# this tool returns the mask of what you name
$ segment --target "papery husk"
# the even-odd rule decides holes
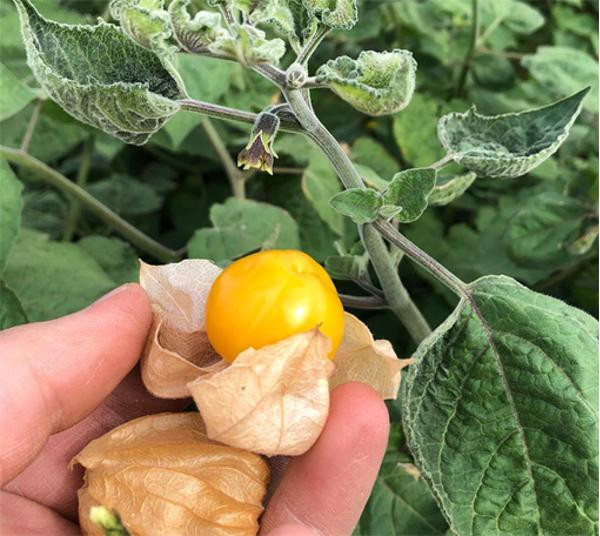
[[[349,313],[345,313],[345,327],[342,341],[335,357],[335,370],[329,380],[331,390],[341,384],[353,381],[361,382],[369,385],[378,392],[383,399],[396,399],[401,381],[401,370],[411,363],[412,359],[398,359],[391,344],[386,340],[375,340],[367,326],[357,318]]]
[[[85,484],[78,492],[80,524],[84,534],[103,535],[102,530],[89,520],[89,511],[92,506],[100,505],[117,512],[123,524],[132,535],[148,536],[171,534],[218,536],[244,536],[255,535],[259,529],[258,519],[263,509],[262,503],[269,478],[269,468],[259,455],[216,443],[208,439],[200,416],[196,413],[164,414],[136,418],[93,441],[72,460],[86,467]]]
[[[206,425],[208,438],[270,456],[279,455],[299,455],[307,451],[317,439],[327,418],[329,406],[329,391],[328,378],[335,366],[327,357],[331,342],[317,328],[256,350],[252,348],[243,351],[228,368],[207,378],[200,378],[189,384],[189,388]]]
[[[205,329],[205,303],[212,284],[222,270],[210,261],[191,259],[177,263],[158,266],[149,265],[140,261],[140,283],[150,298],[154,317],[153,326],[141,360],[141,370],[143,382],[148,390],[157,397],[166,398],[182,398],[190,396],[186,384],[201,376],[210,375],[224,369],[227,365],[214,350],[208,340]]]

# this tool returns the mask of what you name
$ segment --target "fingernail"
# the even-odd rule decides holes
[[[128,289],[129,285],[128,283],[123,285],[122,285],[114,289],[97,300],[90,305],[90,307],[93,306],[97,305],[106,300],[110,299],[124,291]]]

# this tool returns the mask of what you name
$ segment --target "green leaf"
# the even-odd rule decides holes
[[[109,277],[118,285],[130,282],[137,282],[139,278],[139,265],[138,256],[134,250],[125,242],[117,238],[112,238],[96,235],[91,235],[85,237],[77,242],[78,246],[95,260]]]
[[[391,217],[393,214],[401,223],[408,223],[417,220],[423,213],[427,207],[428,203],[428,198],[434,188],[437,174],[436,170],[432,168],[416,168],[403,171],[396,174],[390,182],[383,194],[383,203],[381,209],[381,213],[383,217]]]
[[[326,222],[333,232],[340,236],[344,235],[344,223],[343,218],[329,203],[329,199],[341,190],[341,186],[334,170],[328,160],[320,153],[313,150],[313,146],[309,155],[310,162],[302,177],[302,187],[305,195],[314,207],[321,219]]]
[[[339,96],[361,112],[375,116],[391,114],[399,111],[407,106],[413,94],[415,83],[415,74],[417,65],[410,51],[396,49],[391,52],[362,51],[356,60],[346,56],[341,56],[322,65],[317,71],[316,76],[318,81],[326,84]]]
[[[584,51],[566,47],[550,46],[540,46],[535,54],[525,56],[521,61],[522,65],[529,70],[532,76],[554,95],[559,96],[567,95],[577,91],[582,87],[590,85],[591,89],[582,106],[594,114],[598,114],[598,61]]]
[[[174,100],[185,97],[172,74],[153,53],[136,44],[115,26],[100,21],[96,26],[62,24],[50,21],[41,16],[28,0],[14,0],[21,16],[22,31],[26,46],[29,63],[37,79],[49,96],[66,111],[77,119],[100,129],[126,142],[141,145],[171,117],[180,107]]]
[[[57,239],[61,238],[64,230],[69,208],[65,198],[60,196],[56,191],[44,189],[45,190],[27,190],[24,192],[23,199],[24,204],[21,217],[21,223],[22,227],[38,231],[48,235],[51,238]]]
[[[222,18],[220,13],[208,11],[198,11],[192,19],[188,11],[190,4],[190,0],[173,0],[169,6],[168,9],[175,38],[183,50],[192,53],[199,53],[205,50],[208,45],[222,38],[227,36],[227,32],[222,25]]]
[[[233,259],[262,248],[266,245],[274,249],[299,249],[299,238],[297,224],[285,210],[268,204],[244,199],[230,198],[223,204],[214,204],[210,210],[210,218],[214,228],[197,230],[188,243],[188,253],[191,258],[203,258],[218,261]]]
[[[37,97],[36,93],[27,86],[19,81],[11,71],[0,62],[0,120],[1,122],[19,112],[33,100]]]
[[[363,224],[371,222],[377,219],[382,203],[382,198],[380,193],[372,189],[353,188],[342,191],[330,198],[329,202],[334,209],[340,213],[350,217],[356,224]]]
[[[323,24],[332,28],[337,28],[350,29],[355,25],[358,19],[357,0],[303,0],[305,5]]]
[[[540,164],[555,152],[566,138],[572,125],[579,114],[583,100],[590,88],[587,88],[571,96],[544,107],[529,111],[493,116],[485,116],[477,113],[474,107],[464,113],[451,113],[441,118],[438,124],[438,136],[443,146],[457,163],[481,176],[498,177],[516,177],[525,174]]]
[[[0,278],[0,331],[18,325],[24,324],[28,321],[22,306],[20,302],[12,290],[6,286]]]
[[[367,166],[359,164],[354,164],[355,168],[367,186],[375,189],[379,191],[385,190],[388,185],[390,181],[389,180],[385,180],[378,175],[374,170]],[[394,174],[398,166],[394,170],[391,175]]]
[[[160,208],[162,203],[162,199],[153,188],[142,182],[128,176],[120,174],[89,184],[86,188],[93,196],[112,209],[119,214],[129,216],[148,214]]]
[[[586,213],[585,207],[574,199],[557,192],[544,192],[534,198],[517,212],[509,224],[507,237],[509,241],[511,254],[520,264],[531,266],[546,266],[562,260],[569,255],[566,250],[570,242],[576,239]]]
[[[331,255],[326,258],[324,264],[327,271],[332,278],[339,280],[357,281],[365,278],[368,274],[369,259],[367,255],[357,256],[359,255]]]
[[[476,178],[476,174],[472,172],[468,172],[460,175],[456,175],[442,182],[438,180],[428,199],[429,204],[433,206],[441,206],[446,205],[463,195],[465,191],[469,188]]]
[[[122,28],[129,37],[144,48],[151,50],[160,55],[168,56],[174,54],[176,47],[168,44],[171,33],[170,17],[168,12],[164,9],[163,0],[110,0],[110,10],[113,18],[119,21]]]
[[[268,39],[265,32],[249,24],[235,25],[234,32],[223,37],[208,46],[210,51],[217,54],[224,54],[236,59],[243,65],[252,65],[264,63],[278,64],[286,49],[284,41],[280,38]]]
[[[21,214],[23,206],[22,195],[23,185],[17,178],[8,164],[4,159],[0,158],[0,268],[0,275],[5,266],[9,253],[16,239],[21,223]]]
[[[29,321],[34,322],[52,319],[82,309],[105,293],[115,287],[114,281],[108,277],[95,260],[75,244],[49,241],[45,236],[31,231],[21,231],[18,239],[10,253],[3,276],[5,282],[14,292],[21,303]]]
[[[447,525],[425,481],[419,474],[404,450],[404,439],[400,426],[393,423],[390,430],[390,438],[385,456],[371,495],[360,519],[360,533],[366,536],[383,535],[406,536],[421,536],[441,535],[446,533]]]
[[[385,147],[371,138],[367,137],[361,137],[354,141],[352,148],[352,157],[355,162],[369,167],[384,179],[388,179],[394,175],[399,167],[399,165],[394,157],[392,157]]]
[[[532,291],[506,276],[489,276],[472,283],[452,315],[420,345],[402,382],[403,424],[415,462],[431,485],[453,533],[464,535],[489,534],[596,534],[598,514],[598,354],[598,322],[587,314],[560,301]]]

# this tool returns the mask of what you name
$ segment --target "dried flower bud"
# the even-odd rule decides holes
[[[267,112],[263,112],[258,115],[253,128],[251,138],[244,150],[241,151],[238,156],[238,166],[242,167],[246,170],[254,168],[273,174],[274,157],[278,157],[273,148],[273,143],[279,127],[280,121],[277,115]]]

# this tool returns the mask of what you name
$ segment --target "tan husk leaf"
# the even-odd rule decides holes
[[[182,398],[190,395],[186,384],[200,376],[211,375],[225,368],[227,364],[216,353],[208,341],[205,330],[205,305],[209,290],[221,269],[209,261],[190,259],[177,263],[158,266],[149,265],[140,261],[140,283],[150,298],[154,315],[153,327],[141,360],[142,378],[147,389],[156,396],[164,398]]]
[[[101,505],[118,513],[124,525],[132,535],[153,535],[176,534],[216,536],[238,536],[255,535],[259,528],[258,519],[263,509],[262,503],[269,478],[269,469],[264,460],[255,454],[213,442],[208,439],[200,416],[196,413],[165,414],[138,418],[119,427],[92,442],[72,460],[86,467],[85,484],[78,492],[80,523],[84,534],[102,535],[102,530],[89,520],[89,511],[92,506]]]
[[[242,352],[228,368],[209,377],[201,377],[188,385],[206,425],[208,437],[230,445],[271,456],[276,455],[299,455],[309,449],[318,437],[324,425],[329,410],[329,388],[327,379],[335,365],[326,357],[331,341],[316,328],[256,350],[251,348]]]
[[[349,313],[345,313],[345,326],[343,338],[335,357],[335,370],[329,380],[331,390],[341,384],[352,381],[356,381],[368,384],[376,390],[383,399],[396,399],[399,388],[401,377],[401,369],[410,364],[411,359],[398,359],[391,344],[386,340],[374,340],[369,328],[357,318]]]

